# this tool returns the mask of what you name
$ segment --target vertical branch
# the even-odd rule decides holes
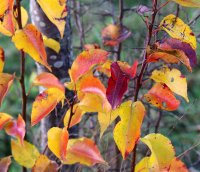
[[[157,6],[157,0],[152,0],[153,8],[152,6],[153,13],[151,18],[151,22],[148,28],[148,33],[146,39],[146,48],[149,44],[150,45],[153,34],[153,29],[155,21],[156,16],[158,11]],[[141,69],[138,77],[136,83],[136,87],[135,92],[134,101],[137,101],[138,97],[139,91],[142,85],[142,81],[144,73],[145,73],[145,69],[147,68],[147,61],[146,63],[147,57],[147,53],[145,49],[144,57]],[[132,172],[135,172],[136,158],[137,148],[137,144],[136,144],[133,151],[132,166]]]
[[[21,50],[21,61],[20,66],[21,64],[20,69],[20,82],[22,93],[22,113],[21,111],[24,120],[26,123],[26,107],[27,99],[25,87],[25,76],[24,78],[25,72],[25,54],[23,50]],[[22,29],[22,24],[21,11],[21,7],[20,0],[18,0],[16,1],[17,9],[17,14],[18,12],[17,20],[19,27],[19,29]]]

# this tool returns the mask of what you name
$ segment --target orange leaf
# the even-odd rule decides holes
[[[145,108],[143,104],[139,101],[133,103],[132,101],[127,101],[120,106],[120,110],[119,112],[121,120],[115,127],[114,130],[114,134],[113,132],[115,142],[123,157],[124,160],[131,151],[132,153],[132,151],[135,146],[135,145],[140,137],[140,130],[145,113]]]
[[[44,72],[43,72],[40,74],[34,79],[33,84],[33,85],[42,86],[48,88],[57,88],[64,92],[65,94],[65,89],[63,84],[61,84],[57,77],[50,73]]]
[[[38,159],[37,159],[33,168],[32,167],[32,172],[57,172],[58,170],[58,164],[56,162],[52,161],[45,155],[40,155]]]
[[[57,88],[49,88],[38,95],[35,100],[33,104],[31,116],[31,124],[32,126],[36,124],[42,119],[48,115],[56,106],[59,102],[64,100],[65,99],[65,95],[64,95],[63,91]]]
[[[171,90],[164,84],[164,85],[160,83],[156,83],[144,96],[147,102],[148,102],[157,107],[161,109],[172,111],[177,109],[179,107],[180,103],[180,101],[176,99],[176,98],[173,94]]]
[[[16,137],[20,140],[21,144],[23,144],[23,140],[25,135],[26,130],[25,127],[25,122],[21,116],[22,115],[19,115],[17,120],[13,120],[9,122],[8,123],[5,128],[6,133],[11,136]]]
[[[62,161],[66,160],[66,154],[68,153],[67,150],[68,139],[69,135],[67,129],[65,128],[62,129],[57,127],[52,127],[54,128],[49,129],[47,136],[48,134],[48,146],[51,151]]]
[[[1,107],[2,102],[8,91],[14,79],[14,75],[12,75],[4,73],[0,73],[0,105]]]
[[[68,126],[69,125],[69,129],[70,128],[75,125],[79,123],[81,120],[81,119],[85,112],[81,110],[81,107],[80,109],[79,104],[75,104],[73,107],[73,113],[72,111],[73,115],[70,123],[70,125],[68,124],[69,122],[70,115],[71,111],[71,107],[70,110],[69,108],[65,115],[64,120],[64,126]]]
[[[188,172],[188,170],[184,163],[179,159],[175,157],[171,162],[169,170],[169,172]]]
[[[15,30],[15,25],[14,21],[13,10],[14,0],[2,0],[0,4],[0,32],[8,36],[10,36],[14,34]]]
[[[64,164],[71,164],[78,163],[89,166],[92,166],[98,163],[107,164],[103,159],[98,149],[93,140],[86,138],[80,138],[78,139],[69,139],[67,150],[67,154],[66,159],[64,162]]]
[[[131,35],[131,33],[126,27],[118,25],[111,24],[107,26],[102,30],[101,36],[102,35],[103,44],[107,46],[115,46],[117,45],[126,39]]]
[[[37,0],[38,3],[48,18],[58,29],[60,33],[61,37],[62,38],[63,38],[64,32],[66,21],[67,12],[66,5],[66,1],[56,0],[50,0],[52,1],[46,0]]]
[[[5,125],[6,124],[12,119],[12,118],[13,117],[8,114],[4,113],[0,113],[0,130],[2,130]]]
[[[51,69],[47,62],[47,57],[43,41],[42,36],[40,32],[34,25],[30,24],[29,24],[22,30],[17,30],[12,38],[12,40],[17,48],[17,49],[21,50],[22,49],[27,53],[37,62],[43,65],[49,69],[50,71]]]
[[[11,163],[11,156],[6,156],[8,157],[1,158],[0,161],[0,168],[1,172],[8,172],[9,171],[9,167]]]
[[[0,47],[0,74],[3,70],[4,66],[4,52],[3,48]]]
[[[122,71],[130,76],[130,78],[134,78],[136,74],[137,70],[138,61],[135,61],[131,67],[128,63],[119,61],[117,62],[120,67],[120,68]]]
[[[108,52],[105,51],[100,49],[91,49],[87,51],[84,51],[80,54],[79,55],[75,60],[72,65],[71,69],[69,71],[70,77],[72,81],[76,83],[76,82],[81,76],[89,71],[94,65],[103,63],[105,62],[107,58]]]

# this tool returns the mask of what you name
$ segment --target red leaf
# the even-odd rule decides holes
[[[106,95],[108,100],[112,107],[112,109],[114,109],[121,103],[124,93],[127,91],[128,87],[128,83],[130,79],[130,76],[121,70],[117,62],[113,62],[111,66],[111,76],[108,81],[108,87],[106,91]]]
[[[0,171],[3,172],[8,172],[9,171],[9,167],[11,163],[11,156],[7,156],[9,157],[5,157],[0,160]]]

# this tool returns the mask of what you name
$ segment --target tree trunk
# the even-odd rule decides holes
[[[48,48],[46,48],[47,56],[49,65],[52,67],[52,73],[59,78],[62,83],[69,80],[68,70],[70,66],[71,62],[72,54],[71,37],[70,12],[71,11],[68,11],[68,15],[66,19],[66,25],[65,30],[64,37],[61,41],[58,29],[54,26],[46,16],[38,4],[35,0],[30,0],[30,11],[32,23],[39,29],[41,33],[49,38],[52,38],[60,42],[61,48],[60,52],[58,53],[54,52],[54,51]],[[40,139],[40,144],[41,150],[44,150],[46,146],[47,142],[47,132],[50,128],[54,126],[58,126],[60,121],[61,120],[63,115],[65,114],[66,108],[61,108],[61,105],[58,105],[55,111],[54,111],[47,117],[41,121],[40,136],[39,141]],[[76,127],[70,131],[70,136],[74,136],[75,138],[78,132],[78,128]],[[38,73],[40,73],[46,71],[45,67],[41,66],[42,65],[37,64]],[[67,92],[66,96],[69,100],[73,95],[70,91],[65,91]],[[48,152],[47,150],[46,154],[50,154],[49,150]],[[43,88],[40,88],[41,92]]]

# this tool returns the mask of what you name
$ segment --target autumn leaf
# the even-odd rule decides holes
[[[47,61],[47,57],[43,41],[42,36],[39,30],[33,25],[32,24],[28,24],[23,30],[17,30],[12,38],[12,40],[17,48],[18,49],[20,50],[23,49],[23,51],[27,53],[37,62],[43,65],[49,69],[51,72],[51,69]]]
[[[171,162],[169,170],[169,172],[180,172],[178,171],[183,172],[188,172],[188,170],[184,163],[179,159],[175,157]]]
[[[31,126],[33,126],[37,124],[42,119],[48,115],[56,106],[59,102],[64,100],[65,98],[65,96],[61,90],[57,88],[49,88],[38,95],[35,100],[32,107],[31,120]]]
[[[3,34],[8,36],[12,36],[14,34],[15,30],[15,25],[14,21],[13,10],[14,0],[3,0],[2,2],[1,0],[0,7],[0,32]]]
[[[18,163],[23,166],[27,168],[32,168],[34,166],[35,162],[38,158],[40,155],[40,154],[36,147],[30,143],[26,141],[25,140],[23,146],[19,141],[15,140],[11,140],[11,146],[12,154],[15,160]]]
[[[80,104],[75,104],[74,106],[73,104],[73,109],[71,110],[72,107],[69,108],[65,115],[64,120],[64,126],[68,127],[67,126],[69,125],[69,128],[70,128],[75,125],[79,123],[80,122],[82,117],[85,113],[86,112],[82,111],[79,105]],[[69,121],[70,117],[72,111],[73,115],[71,119],[70,124],[69,123]]]
[[[66,160],[67,151],[68,139],[69,135],[67,129],[65,128],[62,129],[57,127],[54,127],[50,129],[49,130],[47,134],[48,140],[48,148],[62,161]]]
[[[161,29],[166,31],[172,38],[175,38],[187,43],[191,45],[193,49],[196,49],[197,45],[196,44],[196,38],[193,32],[190,27],[186,24],[179,18],[172,14],[171,14],[167,16],[161,21],[160,26]]]
[[[1,113],[0,111],[0,130],[4,129],[3,128],[9,121],[13,119],[11,115],[10,117],[10,115],[6,113]]]
[[[102,157],[98,149],[93,140],[86,138],[80,138],[76,139],[69,139],[68,143],[66,160],[62,163],[67,164],[71,164],[78,163],[89,166],[92,166],[98,163],[104,164],[107,165],[107,164]]]
[[[111,24],[110,24],[109,25],[105,27],[102,31],[101,36],[102,36],[103,44],[107,46],[115,46],[117,45],[128,38],[131,34],[131,32],[124,26],[117,25]]]
[[[5,57],[4,56],[4,52],[3,48],[0,47],[0,73],[2,73],[4,67],[4,63]]]
[[[127,101],[120,106],[120,115],[121,121],[117,123],[117,124],[114,129],[114,139],[116,144],[122,155],[123,159],[125,159],[128,155],[134,149],[135,145],[140,137],[140,130],[145,113],[145,108],[141,102],[139,101],[133,103],[132,101]]]
[[[99,45],[95,43],[96,44],[86,44],[84,45],[84,49],[89,51],[91,49],[100,49],[100,45]]]
[[[117,61],[118,64],[121,70],[128,75],[129,75],[130,79],[134,78],[136,74],[137,71],[138,61],[135,61],[131,67],[128,63],[120,61]]]
[[[21,13],[22,27],[25,27],[28,21],[28,14],[26,10],[26,9],[21,6]],[[17,19],[18,15],[18,12],[17,7],[14,11],[15,23],[15,29],[18,30],[19,28]]]
[[[191,73],[193,67],[196,65],[197,61],[196,53],[194,49],[190,46],[190,44],[183,42],[177,39],[171,38],[167,39],[165,39],[161,42],[157,42],[154,46],[154,47],[149,50],[148,55],[147,62],[156,62],[160,59],[161,59],[167,63],[178,63],[180,62],[184,64],[188,69]]]
[[[8,172],[9,171],[9,167],[11,163],[11,156],[6,156],[8,157],[1,158],[0,161],[0,166],[1,172]]]
[[[190,7],[196,7],[200,8],[200,1],[198,0],[171,0],[183,6]]]
[[[146,100],[148,102],[157,107],[161,109],[166,110],[172,111],[177,109],[179,107],[180,103],[180,101],[176,99],[176,98],[173,94],[171,90],[164,84],[158,83],[156,83],[144,96],[144,97]]]
[[[0,82],[0,107],[1,105],[3,100],[5,96],[6,96],[9,89],[12,84],[14,79],[14,75],[12,75],[4,73],[0,73],[0,79],[1,77]]]
[[[106,95],[108,100],[112,107],[112,109],[114,109],[121,103],[124,93],[127,91],[128,87],[128,83],[130,79],[129,75],[123,72],[120,68],[117,62],[113,62],[111,66],[111,76],[108,81],[108,86],[106,91]]]
[[[91,49],[87,51],[84,51],[80,54],[78,56],[74,61],[72,65],[70,70],[69,71],[70,77],[73,82],[76,83],[79,78],[86,73],[95,65],[104,63],[106,61],[108,54],[109,53],[105,51],[100,49]]]
[[[66,5],[66,1],[50,0],[52,1],[46,0],[37,0],[38,3],[50,21],[56,26],[60,33],[62,39],[64,35],[65,26],[66,22],[67,10]]]
[[[38,159],[37,159],[33,168],[32,167],[32,172],[57,172],[58,170],[58,164],[56,162],[52,161],[45,155],[40,155]]]
[[[59,53],[60,49],[60,43],[54,39],[50,38],[47,38],[47,37],[43,35],[43,37],[44,45],[49,48],[53,50],[57,53]]]
[[[42,86],[46,88],[57,88],[61,90],[65,95],[65,90],[64,86],[58,79],[58,78],[51,73],[45,72],[40,73],[35,79],[34,78],[33,85],[39,86]]]
[[[162,83],[166,84],[170,89],[173,92],[181,96],[188,102],[189,102],[189,100],[187,94],[187,83],[186,79],[181,73],[178,69],[174,69],[170,70],[169,68],[165,67],[160,70],[155,70],[152,72],[151,79],[153,79],[155,82]]]
[[[25,127],[25,122],[22,117],[23,116],[19,115],[17,120],[15,120],[9,121],[5,127],[5,130],[7,134],[11,136],[16,137],[19,139],[21,144],[23,144],[23,140],[25,135],[26,130]]]
[[[175,161],[176,160],[175,155],[175,151],[170,140],[166,137],[160,134],[158,134],[152,133],[140,139],[140,140],[148,146],[151,152],[151,153],[150,157],[146,157],[141,160],[136,166],[135,170],[136,172],[147,171],[157,172],[160,171],[178,172],[181,171],[182,168],[184,172],[187,171],[187,170],[183,163],[177,161],[177,165]],[[179,167],[178,171],[176,171],[176,167]]]

